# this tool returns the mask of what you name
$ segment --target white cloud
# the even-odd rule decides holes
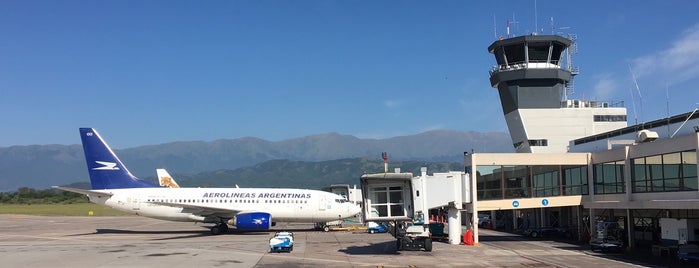
[[[397,108],[401,106],[402,102],[403,101],[397,100],[387,100],[385,101],[384,102],[384,106],[391,109]]]
[[[696,24],[683,32],[680,38],[674,41],[669,48],[653,54],[640,57],[632,60],[632,72],[639,78],[651,77],[655,79],[664,81],[667,79],[669,84],[676,84],[687,81],[692,79],[699,78],[699,47],[699,24]]]
[[[592,88],[592,96],[588,96],[586,99],[606,100],[613,97],[615,92],[617,91],[618,87],[617,81],[614,79],[615,75],[607,73],[609,74],[603,74],[597,75],[593,78],[595,82]]]

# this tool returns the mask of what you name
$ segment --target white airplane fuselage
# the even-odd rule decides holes
[[[358,211],[353,204],[343,201],[342,197],[328,192],[299,189],[251,188],[128,188],[124,189],[92,190],[96,192],[103,192],[105,196],[95,195],[89,195],[90,202],[108,206],[118,210],[142,216],[165,220],[175,221],[216,222],[217,218],[208,219],[201,211],[220,210],[222,214],[232,209],[243,212],[247,211],[268,212],[274,222],[326,222],[355,216]],[[234,217],[236,213],[231,213],[230,218]]]

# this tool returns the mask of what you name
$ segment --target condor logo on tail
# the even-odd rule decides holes
[[[99,167],[98,167],[91,169],[94,170],[120,170],[116,163],[112,162],[98,161],[94,161],[97,163],[103,166]]]

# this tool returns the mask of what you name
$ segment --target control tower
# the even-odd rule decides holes
[[[575,73],[571,71],[570,56],[567,61],[568,67],[562,67],[562,58],[571,46],[571,39],[556,35],[528,35],[499,40],[491,44],[488,49],[495,57],[497,64],[490,71],[490,85],[497,89],[514,148],[519,153],[558,153],[567,152],[569,141],[583,137],[622,128],[627,126],[626,110],[623,106],[623,102],[616,103],[588,100],[570,100],[565,90]]]

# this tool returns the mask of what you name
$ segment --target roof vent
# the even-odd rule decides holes
[[[653,131],[647,130],[642,130],[638,132],[636,141],[640,143],[646,142],[650,142],[655,140],[658,139],[658,133]]]

